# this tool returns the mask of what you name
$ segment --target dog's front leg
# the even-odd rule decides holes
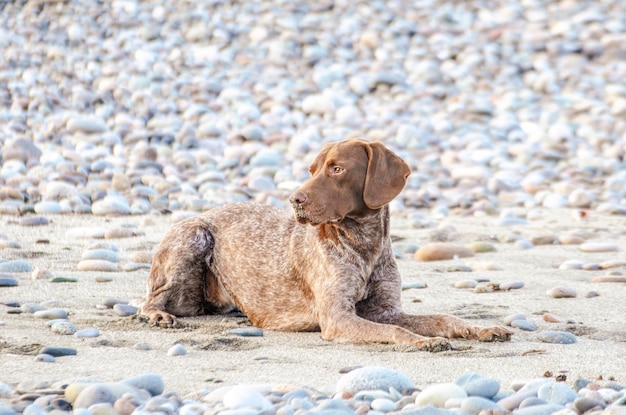
[[[435,352],[450,350],[451,346],[447,339],[439,337],[426,337],[416,334],[396,325],[379,323],[366,320],[347,310],[336,310],[332,311],[327,308],[320,316],[320,325],[322,337],[326,340],[339,342],[356,343],[390,343],[405,344],[414,346],[421,350]]]
[[[439,336],[449,338],[460,338],[476,340],[487,342],[501,341],[501,342],[510,340],[512,332],[502,327],[497,326],[489,327],[484,327],[473,325],[457,317],[449,315],[413,315],[401,312],[385,318],[385,322],[403,327],[412,332],[427,336]]]

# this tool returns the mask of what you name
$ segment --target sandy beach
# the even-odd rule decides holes
[[[451,313],[484,325],[500,324],[505,316],[521,312],[541,330],[565,330],[577,335],[577,343],[569,345],[543,343],[537,340],[537,333],[514,329],[512,342],[494,344],[455,340],[453,351],[433,354],[393,345],[362,345],[334,344],[322,340],[318,333],[282,333],[265,331],[262,337],[242,337],[227,333],[231,328],[249,325],[246,318],[211,316],[184,319],[185,329],[162,329],[149,326],[131,317],[119,317],[113,310],[100,307],[108,297],[134,302],[145,293],[147,269],[130,272],[81,272],[76,269],[82,253],[91,240],[68,237],[72,229],[86,227],[109,229],[131,224],[144,235],[107,241],[119,246],[120,266],[128,262],[131,254],[138,251],[153,251],[170,224],[169,216],[151,218],[147,221],[140,217],[102,218],[90,216],[50,216],[48,225],[35,227],[19,226],[12,217],[2,216],[2,234],[21,245],[20,249],[8,248],[1,251],[3,260],[22,259],[36,267],[47,269],[55,276],[76,276],[78,282],[52,283],[47,280],[32,280],[30,273],[15,273],[18,287],[3,287],[0,292],[2,302],[37,303],[52,301],[51,305],[69,311],[69,319],[78,329],[97,328],[101,334],[94,339],[52,333],[44,321],[28,313],[8,314],[4,306],[0,320],[2,382],[14,385],[35,380],[51,384],[83,378],[113,381],[144,373],[157,373],[163,376],[166,388],[183,394],[234,384],[281,384],[332,387],[341,376],[341,368],[372,365],[393,368],[406,374],[418,385],[449,381],[469,370],[501,380],[504,389],[512,381],[564,374],[572,382],[579,378],[624,381],[626,362],[624,322],[626,283],[591,283],[592,278],[606,274],[608,270],[558,270],[561,263],[573,259],[599,264],[608,260],[621,259],[626,248],[626,235],[622,228],[623,218],[592,213],[583,221],[572,220],[573,210],[547,211],[527,225],[510,227],[498,226],[494,217],[449,217],[446,222],[458,231],[449,237],[456,243],[464,244],[480,240],[492,243],[496,250],[465,259],[424,263],[416,261],[407,254],[398,263],[405,283],[424,282],[427,288],[404,290],[404,308],[411,313]],[[576,245],[549,245],[520,251],[510,243],[498,243],[497,237],[514,231],[528,238],[576,233],[598,241],[608,241],[619,246],[620,252],[584,253]],[[525,285],[520,289],[482,293],[452,287],[456,281],[479,277],[498,283],[521,280]],[[431,229],[409,229],[401,217],[392,221],[393,237],[399,241],[421,245],[429,243],[435,232]],[[57,358],[55,363],[37,362],[35,357],[44,345],[76,347],[77,355]],[[576,290],[577,297],[556,299],[545,295],[554,286],[567,286]],[[498,270],[447,272],[450,267],[459,264]],[[189,353],[184,356],[167,356],[168,349],[178,343],[183,344]],[[562,323],[544,322],[542,316],[546,311],[563,319]],[[150,350],[137,350],[136,343],[148,343]],[[112,278],[110,282],[95,282],[103,274]],[[586,298],[589,291],[595,291],[599,296]]]

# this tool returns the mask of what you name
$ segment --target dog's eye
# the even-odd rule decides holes
[[[334,166],[332,170],[333,174],[340,174],[344,172],[346,170],[343,168],[338,166]]]

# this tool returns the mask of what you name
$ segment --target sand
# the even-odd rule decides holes
[[[500,324],[505,316],[520,312],[539,327],[534,333],[516,329],[509,343],[481,343],[473,341],[453,340],[454,350],[441,353],[419,352],[403,346],[379,344],[337,344],[323,341],[318,333],[287,333],[264,331],[263,337],[241,337],[227,333],[230,329],[250,324],[242,317],[207,316],[184,319],[186,329],[161,329],[98,307],[109,297],[135,301],[144,295],[148,270],[106,273],[76,271],[82,252],[93,241],[68,237],[68,230],[78,227],[112,227],[124,224],[141,224],[143,217],[49,216],[50,224],[36,227],[19,226],[14,217],[1,216],[1,234],[22,244],[21,249],[0,249],[0,259],[24,259],[33,266],[48,269],[56,276],[77,276],[76,283],[52,283],[47,280],[33,280],[28,272],[12,274],[19,280],[19,287],[0,287],[1,302],[38,303],[51,300],[70,313],[69,320],[80,329],[96,328],[101,332],[98,338],[80,338],[52,333],[44,321],[29,314],[7,314],[8,307],[0,306],[0,381],[13,386],[23,381],[64,382],[85,378],[112,382],[143,373],[158,373],[164,378],[166,390],[186,394],[230,384],[283,384],[331,388],[342,375],[340,369],[352,366],[379,365],[397,369],[411,378],[417,386],[450,381],[469,370],[498,379],[507,390],[513,381],[564,374],[570,384],[577,379],[611,379],[626,384],[626,283],[592,283],[591,278],[606,274],[608,270],[558,270],[559,264],[576,258],[590,264],[626,258],[626,235],[623,217],[591,212],[582,221],[575,210],[538,210],[526,226],[498,227],[496,217],[452,216],[440,222],[455,226],[456,232],[448,237],[457,244],[486,239],[496,247],[496,251],[457,261],[417,262],[408,255],[398,261],[404,282],[425,282],[428,288],[403,290],[403,306],[410,313],[450,313],[484,325]],[[498,243],[498,237],[516,232],[528,239],[543,235],[562,236],[575,231],[589,240],[610,242],[619,246],[618,252],[584,253],[576,245],[548,245],[520,251],[511,243]],[[133,252],[145,250],[153,251],[172,221],[169,216],[155,217],[154,224],[138,227],[145,235],[108,241],[118,245],[123,266]],[[479,294],[452,286],[456,280],[485,277],[492,282],[524,281],[522,289]],[[401,217],[393,217],[392,236],[421,246],[431,241],[434,229],[411,229]],[[578,336],[576,345],[546,344],[536,339],[540,330],[566,330]],[[39,350],[48,345],[76,347],[77,356],[58,357],[53,364],[35,361]],[[567,286],[577,290],[577,298],[555,299],[547,296],[545,291],[556,286]],[[470,272],[446,272],[455,263],[499,269]],[[168,348],[181,342],[189,352],[183,356],[167,356]],[[541,318],[545,311],[561,317],[564,323],[548,323]],[[111,276],[111,282],[96,282],[97,275]],[[137,350],[135,343],[147,343],[151,350]],[[598,297],[586,298],[589,291],[598,292]],[[36,243],[45,238],[50,243]]]

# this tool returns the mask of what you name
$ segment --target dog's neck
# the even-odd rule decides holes
[[[389,216],[389,209],[387,205],[380,209],[371,211],[367,215],[356,218],[347,217],[337,224],[322,224],[317,226],[317,235],[321,240],[329,242],[338,247],[343,245],[352,249],[363,255],[367,253],[369,255],[374,252],[379,252],[382,248],[381,241],[386,241],[389,237],[389,229],[390,225]]]

